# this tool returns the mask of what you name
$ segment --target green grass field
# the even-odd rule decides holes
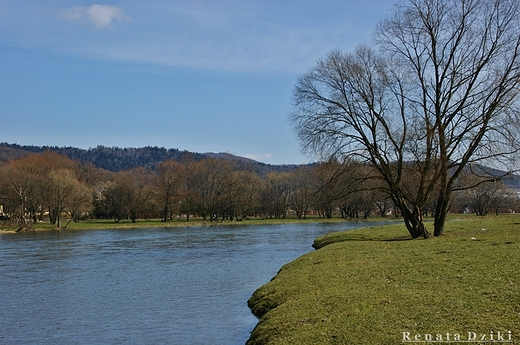
[[[316,240],[315,246],[321,249],[309,253],[284,266],[273,280],[256,291],[248,303],[260,320],[247,344],[397,344],[407,340],[472,340],[468,338],[487,336],[485,340],[511,338],[512,343],[520,343],[520,215],[502,215],[484,217],[466,216],[452,216],[447,223],[445,234],[438,238],[411,240],[402,224],[330,234]]]

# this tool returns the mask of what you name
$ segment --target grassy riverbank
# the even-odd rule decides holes
[[[410,240],[403,225],[392,225],[331,234],[316,240],[315,246],[320,249],[309,253],[284,266],[273,280],[256,291],[249,301],[250,309],[261,318],[249,341],[248,345],[269,344],[396,344],[403,342],[403,334],[413,340],[417,334],[423,341],[431,335],[433,339],[456,340],[457,333],[462,340],[468,340],[468,336],[487,334],[487,341],[492,336],[496,339],[498,331],[507,340],[509,330],[514,343],[520,342],[520,215],[502,215],[488,217],[452,216],[448,221],[445,235],[439,238]]]

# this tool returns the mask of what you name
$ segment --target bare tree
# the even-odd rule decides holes
[[[80,220],[80,216],[86,215],[88,211],[92,209],[93,197],[92,188],[83,183],[79,181],[75,181],[75,191],[71,196],[68,201],[68,208],[72,221],[77,222]]]
[[[290,173],[290,180],[292,193],[290,195],[289,200],[290,206],[295,212],[298,218],[306,218],[307,213],[311,206],[312,198],[312,192],[314,184],[312,177],[311,168],[307,166],[301,166]]]
[[[50,223],[55,224],[59,227],[61,227],[60,220],[61,220],[61,216],[64,210],[71,207],[75,196],[80,192],[80,183],[76,178],[71,170],[65,169],[58,169],[50,171],[46,179],[47,183],[47,194],[48,192],[47,200],[49,208],[49,213]]]
[[[320,217],[332,218],[334,209],[341,208],[345,211],[345,203],[347,196],[352,193],[352,189],[355,183],[351,178],[352,176],[350,167],[344,163],[343,164],[334,159],[314,166],[311,173],[313,181],[313,191],[314,206],[317,210]]]
[[[116,223],[128,215],[127,205],[125,197],[125,192],[128,188],[120,183],[117,173],[115,173],[113,179],[106,181],[100,185],[94,200],[95,209],[98,216],[102,214],[107,216],[107,218],[113,218]]]
[[[158,166],[158,174],[156,183],[158,188],[158,197],[159,201],[162,205],[164,217],[162,218],[165,223],[172,211],[174,198],[179,196],[183,181],[186,175],[186,168],[181,164],[172,160],[162,161]]]
[[[409,0],[397,4],[391,14],[380,23],[375,33],[377,50],[362,46],[350,55],[334,51],[298,80],[295,90],[295,111],[292,117],[300,140],[307,151],[313,153],[349,156],[369,162],[376,168],[385,184],[385,190],[402,214],[411,237],[430,236],[423,223],[423,209],[431,197],[435,199],[434,236],[442,235],[454,185],[465,167],[472,164],[504,164],[519,151],[519,123],[517,104],[520,79],[520,14],[518,2],[513,0]],[[405,186],[406,180],[415,182]]]
[[[260,196],[262,207],[262,218],[286,218],[289,205],[289,197],[292,193],[292,186],[290,182],[290,173],[286,172],[269,172],[263,179],[264,184]]]
[[[221,159],[205,158],[195,164],[195,168],[191,173],[190,179],[194,193],[199,202],[204,219],[208,214],[210,221],[216,220],[221,210],[224,195],[226,190],[228,190],[232,184],[233,167],[229,161]]]
[[[44,196],[42,186],[45,186],[44,176],[34,161],[35,155],[30,155],[19,160],[10,162],[2,170],[2,184],[5,184],[5,197],[10,200],[6,203],[11,206],[10,212],[13,212],[10,217],[21,225],[29,221],[36,222],[36,214],[40,210]]]
[[[140,216],[146,205],[150,200],[155,192],[152,187],[153,177],[152,173],[147,169],[139,167],[117,173],[119,178],[116,181],[122,186],[124,199],[126,203],[131,221],[135,223]]]
[[[241,221],[248,216],[249,212],[253,210],[257,204],[260,189],[262,185],[261,180],[255,172],[250,171],[234,170],[230,177],[230,182],[228,186],[224,191],[222,203],[223,209],[222,220],[228,216],[230,220],[236,219],[237,221]]]

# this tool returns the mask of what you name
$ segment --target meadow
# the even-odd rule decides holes
[[[439,238],[421,239],[410,239],[403,224],[395,224],[331,234],[317,239],[314,244],[315,250],[282,267],[273,280],[257,290],[247,303],[260,320],[248,341],[248,345],[269,344],[389,344],[437,341],[463,341],[484,342],[498,340],[513,343],[520,342],[520,215],[505,215],[481,217],[452,215],[447,222],[445,234]]]

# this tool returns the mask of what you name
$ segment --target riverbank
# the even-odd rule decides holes
[[[392,222],[392,221],[401,222],[401,220],[389,217],[371,217],[368,219],[350,220],[346,220],[340,217],[334,217],[330,219],[326,219],[317,217],[309,217],[302,219],[295,217],[286,217],[285,219],[275,218],[269,218],[263,219],[259,217],[245,219],[241,221],[232,220],[216,221],[211,222],[200,218],[193,218],[188,222],[184,219],[176,219],[165,221],[158,219],[138,220],[134,223],[129,220],[123,220],[116,222],[113,220],[90,220],[78,222],[70,222],[66,228],[64,228],[68,221],[62,221],[63,228],[59,228],[54,224],[39,222],[33,224],[29,227],[34,231],[66,231],[106,229],[126,229],[149,228],[165,228],[181,226],[218,226],[223,225],[227,226],[234,225],[258,225],[279,224],[302,223],[311,223],[315,222],[324,223],[349,222],[375,222],[379,221]],[[0,227],[0,234],[12,233],[16,233],[20,226],[8,226]]]
[[[394,344],[410,340],[466,340],[474,336],[497,339],[498,333],[506,340],[509,335],[514,343],[520,339],[520,269],[520,215],[501,215],[484,217],[466,216],[453,216],[447,221],[445,235],[439,238],[410,240],[403,225],[391,225],[331,234],[316,240],[314,246],[319,249],[309,253],[284,266],[271,282],[259,288],[248,301],[251,310],[260,319],[249,340],[248,345],[273,344]]]

